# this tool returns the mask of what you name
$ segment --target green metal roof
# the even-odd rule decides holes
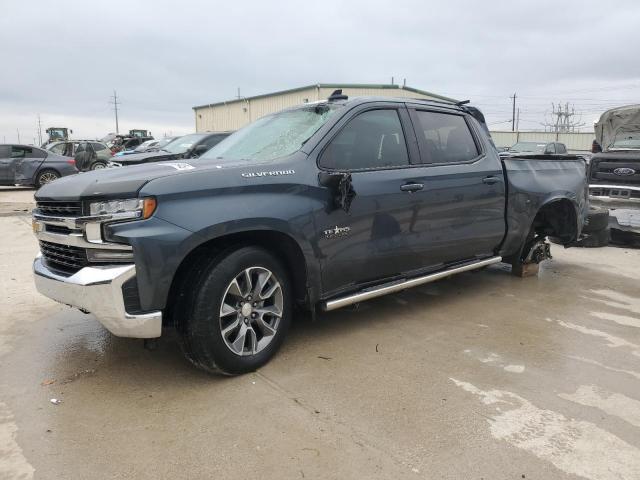
[[[274,96],[292,93],[315,88],[359,88],[382,89],[389,89],[404,90],[431,97],[438,100],[449,101],[454,103],[458,100],[411,87],[392,84],[376,84],[324,83],[310,85],[284,90],[258,95],[233,99],[209,104],[200,105],[192,107],[194,110],[202,108],[212,107],[240,102]]]

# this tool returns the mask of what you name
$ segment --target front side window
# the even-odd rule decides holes
[[[268,161],[290,155],[299,150],[342,106],[338,104],[330,104],[322,103],[284,111],[271,115],[266,116],[239,130],[223,140],[199,158],[225,160]]]
[[[546,148],[544,153],[549,154],[555,154],[556,152],[556,148],[554,143],[550,143],[552,144],[548,144]]]
[[[409,161],[405,139],[398,113],[395,109],[365,111],[350,121],[330,143],[322,154],[319,162],[321,167],[333,170],[355,170],[385,168],[408,165]]]
[[[470,161],[479,155],[478,148],[463,116],[459,115],[426,111],[415,111],[419,125],[416,133],[421,137],[421,154],[424,163],[452,163]]]

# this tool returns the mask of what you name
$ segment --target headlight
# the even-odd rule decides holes
[[[98,202],[94,202],[90,204],[90,215],[93,216],[125,213],[130,214],[135,218],[147,219],[152,215],[155,210],[157,204],[155,198],[149,197],[148,198],[138,199],[111,200]]]

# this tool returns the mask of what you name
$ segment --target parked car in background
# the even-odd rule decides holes
[[[105,168],[111,160],[113,153],[105,143],[94,141],[83,141],[77,146],[74,158],[75,158],[75,164],[79,171],[87,171]]]
[[[327,102],[306,104],[263,117],[225,139],[196,161],[188,159],[93,172],[46,186],[37,195],[33,219],[42,254],[33,261],[36,288],[45,296],[91,313],[118,337],[159,338],[163,326],[176,326],[184,353],[194,365],[207,371],[237,374],[252,371],[265,364],[280,347],[297,308],[328,311],[504,261],[519,275],[551,256],[547,236],[568,247],[579,239],[588,205],[586,165],[581,157],[530,156],[499,158],[484,123],[484,115],[468,106],[405,98],[367,97],[350,100],[338,90]],[[51,238],[44,233],[49,225],[62,221],[84,234],[79,238],[64,234]],[[63,205],[79,213],[60,217],[50,206]],[[196,142],[191,135],[176,142]],[[74,253],[70,259],[59,255],[70,250]]]
[[[0,185],[13,185],[34,186],[38,188],[61,177],[78,173],[73,158],[60,155],[38,147],[15,144],[0,145]]]
[[[640,104],[616,108],[606,111],[595,125],[596,143],[601,146],[602,152],[594,154],[591,159],[589,190],[590,194],[590,204],[609,209],[609,226],[614,239],[626,237],[635,241],[640,240]]]
[[[173,140],[157,151],[122,156],[112,161],[108,166],[125,166],[151,162],[188,158],[197,158],[206,152],[225,138],[229,136],[231,132],[225,132],[221,133],[198,133],[186,135]]]
[[[117,135],[109,144],[111,150],[114,154],[121,151],[134,149],[143,143],[150,140],[154,140],[154,138],[150,136],[133,136]]]
[[[500,156],[507,156],[527,154],[567,154],[566,146],[562,143],[556,142],[549,142],[551,143],[542,142],[522,141],[515,144],[507,149],[500,152]]]
[[[173,136],[171,137],[166,137],[159,140],[149,140],[141,144],[133,150],[120,151],[113,156],[117,157],[134,154],[157,151],[165,147],[169,143],[178,138],[178,136]]]

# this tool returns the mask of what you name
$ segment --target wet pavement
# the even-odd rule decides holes
[[[141,340],[114,338],[90,316],[57,304],[35,293],[31,277],[31,262],[38,249],[27,218],[9,207],[0,212],[0,288],[0,479],[227,478],[401,479],[406,478],[478,479],[639,479],[640,470],[640,250],[608,247],[601,249],[553,249],[554,259],[543,264],[539,277],[518,279],[502,266],[460,276],[327,314],[314,323],[305,317],[298,318],[281,351],[273,361],[254,374],[226,379],[197,372],[183,358],[173,335],[163,336],[156,351],[143,350]],[[0,203],[28,205],[32,192],[1,189]]]

